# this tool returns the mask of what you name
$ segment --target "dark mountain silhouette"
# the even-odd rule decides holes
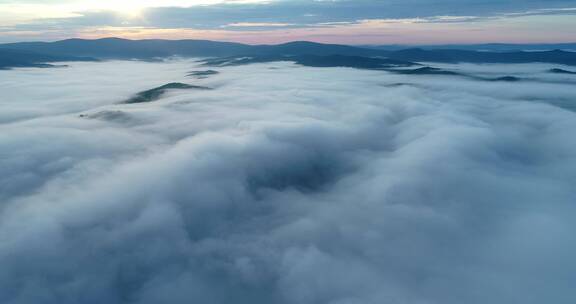
[[[513,82],[522,81],[523,79],[513,76],[506,76],[494,78],[489,78],[478,76],[461,73],[443,69],[431,67],[425,66],[427,67],[423,67],[415,69],[386,69],[386,71],[398,74],[409,75],[433,75],[454,76],[458,76],[476,80],[485,81],[492,81]]]
[[[387,55],[387,52],[350,46],[331,44],[325,44],[303,41],[296,41],[288,43],[276,45],[265,45],[253,46],[252,55],[290,55],[294,56],[301,55],[314,55],[323,56],[336,55],[359,56],[383,56]]]
[[[576,75],[576,72],[572,71],[570,71],[558,68],[553,68],[555,69],[551,69],[547,72],[551,73],[560,74],[565,74]]]
[[[207,90],[211,90],[211,88],[201,86],[197,86],[181,83],[170,83],[165,85],[155,88],[138,93],[131,98],[123,102],[124,103],[129,104],[142,103],[154,101],[160,99],[168,90],[181,89],[192,89]]]
[[[512,76],[505,76],[494,78],[490,78],[466,74],[439,68],[426,66],[415,68],[414,67],[423,65],[417,63],[381,58],[336,55],[326,56],[307,55],[299,56],[274,56],[266,56],[246,57],[237,57],[219,58],[203,60],[205,66],[235,66],[259,63],[265,63],[283,61],[293,62],[304,66],[313,67],[344,67],[385,71],[397,74],[410,75],[456,76],[471,79],[483,81],[506,82],[515,82],[525,80],[520,78]]]
[[[7,69],[19,67],[38,67],[42,68],[49,67],[53,67],[55,66],[47,63],[53,62],[76,61],[94,61],[97,59],[91,58],[57,55],[49,55],[20,50],[4,49],[0,48],[0,69]]]
[[[206,41],[202,40],[131,40],[115,38],[104,38],[95,40],[71,39],[54,42],[40,42],[18,43],[0,45],[1,47],[39,52],[49,54],[83,56],[89,56],[104,59],[149,59],[173,56],[197,57],[208,56],[232,56],[242,52],[251,48],[250,46],[236,43]]]
[[[495,81],[512,82],[517,82],[522,81],[522,79],[514,76],[502,76],[504,77],[499,77],[494,79],[490,79],[491,81]]]
[[[71,39],[54,42],[36,42],[16,43],[0,45],[0,47],[40,52],[47,54],[89,56],[105,59],[150,59],[174,56],[193,57],[219,57],[249,55],[300,55],[304,54],[321,55],[330,55],[337,54],[348,55],[371,56],[382,55],[382,51],[358,48],[349,46],[322,44],[310,42],[295,42],[277,45],[263,45],[255,46],[235,43],[200,40],[131,40],[115,38],[104,38],[95,40]]]
[[[210,66],[230,66],[281,61],[287,61],[310,67],[345,67],[367,69],[379,69],[397,67],[406,67],[418,65],[418,64],[410,62],[383,58],[354,56],[336,55],[321,56],[317,55],[301,55],[295,56],[273,55],[262,55],[264,56],[242,57],[234,57],[210,59],[204,61],[205,65]]]
[[[538,51],[555,50],[555,49],[576,51],[576,43],[566,43],[544,44],[518,44],[496,43],[488,43],[486,44],[460,44],[438,45],[364,45],[359,47],[361,47],[382,50],[394,51],[413,48],[419,48],[428,50],[447,49],[469,50],[476,51],[508,52],[515,51]]]
[[[325,44],[301,41],[275,45],[248,45],[236,43],[201,40],[131,40],[115,38],[106,38],[95,40],[72,39],[54,42],[33,42],[4,44],[0,47],[39,53],[56,56],[84,56],[102,59],[130,59],[149,60],[173,56],[190,57],[196,57],[273,56],[301,56],[305,55],[326,56],[338,55],[347,56],[384,58],[408,62],[477,63],[529,63],[538,62],[571,65],[576,65],[576,52],[569,52],[560,50],[527,52],[523,51],[499,52],[491,52],[468,50],[444,49],[409,49],[392,51],[331,44]]]
[[[215,75],[219,74],[219,72],[214,70],[205,70],[201,71],[192,71],[187,74],[188,77],[193,77],[199,79],[204,79],[209,77]]]
[[[576,52],[568,52],[559,50],[535,52],[488,52],[457,50],[435,50],[413,49],[390,52],[387,57],[400,60],[406,60],[420,62],[462,63],[464,62],[471,63],[536,63],[534,62],[576,65]]]
[[[401,74],[412,75],[447,75],[458,76],[465,75],[460,73],[459,73],[431,67],[424,67],[416,69],[392,70],[389,70],[395,73]]]
[[[392,59],[373,57],[347,56],[341,55],[320,56],[314,55],[295,56],[295,63],[312,67],[346,67],[370,69],[374,69],[396,67],[406,67],[420,65],[412,62]]]
[[[264,63],[286,61],[310,67],[347,67],[352,68],[385,71],[397,74],[408,75],[424,75],[447,76],[454,76],[483,81],[508,82],[516,82],[526,80],[513,76],[504,76],[495,78],[491,78],[473,75],[427,66],[411,62],[382,58],[351,56],[336,55],[326,56],[307,55],[299,56],[265,56],[241,57],[234,57],[207,59],[202,61],[205,66],[216,66],[220,67],[229,66],[235,66],[259,63]]]

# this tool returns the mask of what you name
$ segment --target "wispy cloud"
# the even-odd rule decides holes
[[[535,16],[546,16],[552,18],[574,14],[573,1],[554,0],[550,1],[497,1],[489,2],[477,0],[464,2],[451,0],[442,0],[432,3],[423,0],[391,1],[362,0],[358,1],[326,1],[292,0],[290,1],[267,1],[263,2],[229,1],[204,4],[179,2],[181,6],[176,6],[177,2],[146,2],[138,6],[128,4],[101,6],[70,6],[67,11],[63,2],[46,3],[35,13],[30,13],[30,20],[19,20],[13,17],[5,19],[4,28],[8,27],[11,33],[33,29],[39,32],[60,30],[64,33],[93,31],[99,28],[142,28],[188,32],[195,31],[251,31],[296,30],[308,28],[314,32],[317,28],[335,27],[342,28],[347,25],[368,24],[376,24],[453,23],[455,27],[462,23],[473,22],[501,23],[501,19]],[[14,6],[0,4],[0,15],[15,15],[10,13]],[[567,27],[575,23],[558,17]],[[18,12],[25,15],[26,9],[21,7]],[[547,30],[553,34],[556,29],[551,27]],[[37,13],[46,11],[43,16]],[[490,23],[485,28],[490,29]],[[343,36],[349,32],[343,31]]]

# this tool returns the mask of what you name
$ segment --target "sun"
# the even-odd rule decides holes
[[[74,9],[78,11],[108,11],[113,12],[119,16],[120,18],[129,20],[141,18],[143,17],[144,10],[148,7],[149,1],[135,0],[99,0],[97,1],[92,0],[79,2],[74,5]]]
[[[65,4],[59,4],[56,8],[57,16],[64,17],[82,15],[83,12],[92,12],[96,11],[107,12],[112,12],[116,14],[118,18],[127,23],[144,20],[147,9],[163,7],[190,7],[202,5],[212,5],[220,3],[264,3],[271,0],[71,0]],[[45,8],[51,8],[51,6],[42,5],[38,10],[38,14],[45,16],[50,12]]]
[[[142,18],[145,10],[149,8],[168,7],[189,7],[201,5],[212,5],[220,3],[263,3],[270,0],[72,0],[68,3],[59,5],[61,11],[65,11],[71,13],[77,13],[87,11],[111,11],[116,13],[126,19],[131,19]]]
[[[119,6],[115,7],[113,11],[115,12],[122,18],[130,20],[141,19],[144,17],[144,13],[145,9],[144,7],[135,7],[120,5],[122,6]]]
[[[132,0],[110,1],[100,1],[103,2],[108,2],[107,8],[112,11],[116,13],[121,17],[125,19],[138,19],[143,17],[143,13],[146,7],[145,1]]]
[[[128,21],[145,18],[144,14],[147,8],[164,7],[187,7],[199,5],[208,5],[227,2],[232,2],[236,3],[243,2],[261,2],[264,0],[236,0],[232,1],[220,0],[101,0],[97,1],[88,1],[89,6],[97,7],[100,10],[108,10],[117,13],[119,17]]]

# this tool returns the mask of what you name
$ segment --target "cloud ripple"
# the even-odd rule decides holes
[[[182,81],[194,63],[177,61],[164,63],[119,62],[99,63],[75,63],[68,69],[2,71],[1,90],[9,93],[2,101],[0,144],[0,303],[335,303],[573,303],[575,228],[576,147],[572,144],[576,118],[571,110],[553,105],[552,100],[576,100],[573,84],[491,83],[453,77],[410,76],[340,68],[324,69],[299,67],[285,62],[219,69],[220,74],[190,83],[216,88],[210,91],[173,91],[154,103],[127,105],[118,103],[133,93],[173,81]],[[549,65],[487,66],[463,65],[451,67],[474,73],[528,75],[539,79],[573,81],[570,75],[541,74]]]

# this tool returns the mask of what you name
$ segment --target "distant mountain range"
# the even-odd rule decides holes
[[[219,57],[249,55],[301,55],[305,54],[314,55],[336,55],[377,56],[383,54],[383,51],[342,45],[323,44],[308,42],[294,42],[277,45],[249,45],[237,43],[211,41],[205,40],[130,40],[115,38],[105,38],[94,40],[72,39],[53,42],[31,42],[4,44],[0,44],[0,48],[30,51],[47,54],[74,56],[85,56],[103,59],[146,59],[163,58],[172,56],[193,57]]]
[[[476,51],[510,52],[511,51],[536,51],[557,50],[576,51],[576,42],[574,43],[539,44],[510,44],[500,43],[478,44],[461,44],[439,45],[362,45],[358,47],[392,51],[414,48],[418,48],[430,50],[445,49],[471,50]]]
[[[547,63],[571,65],[576,65],[576,52],[572,52],[559,50],[545,51],[532,51],[496,52],[472,51],[451,49],[435,50],[413,49],[408,49],[397,51],[390,51],[387,57],[399,60],[406,60],[418,62],[462,63],[464,62],[471,63],[532,63],[536,62]]]
[[[528,63],[539,62],[570,65],[576,65],[576,52],[558,50],[534,51],[491,52],[472,50],[440,49],[416,49],[390,50],[308,42],[294,42],[276,45],[249,45],[237,43],[211,41],[203,40],[130,40],[115,38],[104,38],[95,40],[71,39],[54,42],[29,42],[5,44],[0,44],[0,68],[21,67],[49,67],[49,62],[76,61],[86,61],[116,59],[126,59],[149,60],[178,56],[183,57],[205,57],[218,58],[248,56],[254,58],[260,58],[290,56],[332,56],[336,55],[362,57],[366,58],[362,60],[355,57],[354,61],[366,65],[374,64],[374,60],[368,58],[377,58],[406,63],[425,62],[457,63],[461,62],[482,63]],[[328,60],[338,60],[346,65],[346,58],[331,57],[331,59],[319,58],[318,66],[334,65],[324,61]]]

